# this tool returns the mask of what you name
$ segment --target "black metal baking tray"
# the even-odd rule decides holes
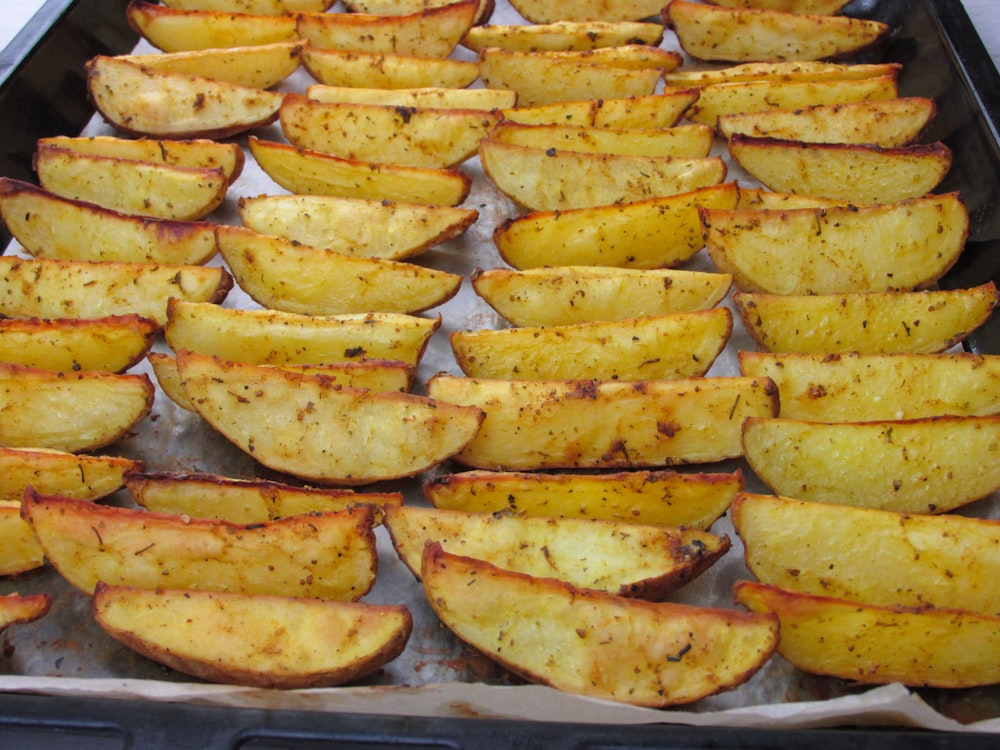
[[[122,699],[48,696],[0,692],[0,747],[93,748],[162,747],[238,748],[397,747],[487,748],[498,747],[607,748],[807,747],[817,744],[834,747],[993,747],[995,735],[911,731],[902,729],[767,730],[651,725],[623,727],[488,719],[435,718],[226,708]],[[948,287],[966,287],[992,279],[1000,283],[1000,79],[959,0],[857,0],[848,7],[849,13],[885,21],[896,29],[887,43],[864,59],[902,62],[901,94],[934,96],[940,113],[926,139],[944,141],[952,150],[956,162],[941,190],[960,190],[972,218],[967,252],[941,284]],[[79,132],[94,115],[86,96],[83,62],[97,54],[117,54],[132,50],[138,38],[125,21],[126,0],[49,0],[0,57],[0,174],[33,181],[31,161],[38,137]],[[1000,319],[996,318],[967,342],[968,348],[981,353],[1000,353]],[[0,227],[3,245],[10,239]]]

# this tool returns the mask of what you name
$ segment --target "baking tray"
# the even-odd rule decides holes
[[[842,730],[736,729],[721,726],[635,725],[615,727],[588,723],[377,715],[359,713],[238,708],[101,697],[36,695],[0,692],[0,746],[23,747],[408,747],[775,747],[801,748],[816,743],[846,747],[891,746],[976,747],[996,744],[995,735],[886,729]],[[888,22],[895,30],[888,43],[864,59],[902,62],[901,94],[934,96],[940,112],[925,140],[943,140],[953,151],[956,163],[941,190],[960,190],[972,216],[968,246],[959,263],[941,283],[947,287],[965,287],[1000,278],[1000,215],[997,210],[1000,193],[1000,79],[959,0],[857,0],[847,12]],[[132,50],[138,38],[125,21],[125,0],[50,0],[0,56],[0,174],[33,181],[31,159],[38,136],[81,132],[94,116],[86,97],[83,63],[95,54],[116,54]],[[938,710],[961,721],[1000,717],[1000,689],[973,691],[925,691],[920,694]],[[789,700],[819,699],[852,692],[850,686],[831,687],[831,681],[805,679]],[[965,344],[979,353],[1000,353],[1000,320],[996,317]],[[69,643],[66,660],[53,674],[73,674],[73,651],[87,644]],[[3,583],[0,592],[30,588],[30,579]],[[167,679],[183,679],[144,664],[147,673]],[[18,647],[5,636],[3,659]],[[135,662],[113,666],[127,675]]]

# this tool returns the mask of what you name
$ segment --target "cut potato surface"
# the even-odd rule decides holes
[[[273,88],[299,68],[302,43],[287,41],[251,46],[193,50],[168,53],[137,54],[121,56],[121,58],[149,69],[199,76],[259,89]]]
[[[705,157],[709,155],[713,140],[713,131],[705,125],[686,125],[654,130],[650,129],[625,129],[586,127],[574,125],[529,125],[503,120],[491,130],[489,137],[509,143],[538,148],[557,148],[580,152],[651,156]]]
[[[665,31],[660,23],[633,21],[558,21],[550,23],[475,26],[469,30],[463,38],[461,44],[471,50],[478,51],[490,47],[526,52],[542,50],[558,51],[567,50],[585,50],[631,44],[659,45]]]
[[[45,555],[31,527],[20,515],[21,500],[19,498],[12,500],[0,500],[0,533],[4,542],[0,549],[0,576],[14,576],[42,567],[45,563]],[[2,603],[0,605],[0,628],[3,627]]]
[[[810,61],[753,62],[721,67],[709,67],[694,69],[681,69],[665,73],[664,80],[668,86],[688,86],[701,87],[718,84],[758,81],[768,81],[776,83],[797,81],[854,80],[878,77],[895,77],[902,71],[902,63],[841,63]]]
[[[525,106],[502,110],[501,114],[506,121],[532,125],[553,124],[624,129],[660,129],[675,126],[688,109],[699,98],[699,91],[693,88],[668,88],[661,93],[645,96],[617,97],[594,100],[559,102],[545,105]]]
[[[67,452],[32,448],[16,448],[0,447],[0,500],[20,503],[26,488],[30,486],[42,494],[53,494],[83,500],[96,500],[111,494],[123,486],[125,472],[142,469],[142,463],[131,459],[111,456],[93,455],[78,455]]]
[[[517,97],[516,92],[499,89],[484,89],[448,88],[440,86],[395,89],[385,88],[365,88],[354,86],[330,86],[322,84],[314,84],[306,87],[306,96],[318,102],[335,103],[348,102],[410,107],[421,107],[443,109],[475,109],[489,111],[506,109],[516,105]]]
[[[130,25],[151,44],[164,52],[169,53],[192,50],[238,47],[298,41],[295,19],[292,15],[273,15],[243,12],[176,8],[140,0],[131,0],[126,10],[126,16]]]
[[[365,88],[406,89],[420,87],[442,87],[463,88],[473,83],[479,76],[478,62],[448,58],[425,57],[396,53],[321,49],[307,46],[302,52],[302,63],[309,73],[321,84],[333,86],[355,86]]]
[[[662,7],[662,0],[576,0],[570,4],[563,0],[514,0],[510,3],[520,15],[532,23],[548,23],[562,21],[636,21],[657,15]]]

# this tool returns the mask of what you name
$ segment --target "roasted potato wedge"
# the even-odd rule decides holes
[[[574,50],[579,51],[636,44],[658,46],[662,41],[664,30],[661,24],[652,22],[630,21],[607,22],[603,21],[575,22],[571,20],[540,24],[484,25],[472,27],[461,40],[462,46],[477,52],[488,47],[508,49],[521,52]]]
[[[428,205],[372,199],[360,199],[331,196],[278,195],[240,198],[238,208],[243,224],[260,233],[275,235],[306,245],[335,251],[346,255],[391,260],[404,260],[418,255],[432,247],[460,236],[476,222],[479,213],[474,209]]]
[[[590,207],[632,202],[655,197],[674,195],[721,183],[726,177],[726,163],[719,157],[691,158],[626,156],[611,154],[582,153],[564,150],[534,148],[510,144],[487,137],[480,142],[479,155],[486,174],[509,199],[531,210],[548,211]]]
[[[931,353],[942,352],[961,341],[988,320],[1000,300],[995,284],[991,283],[966,289],[911,292],[883,292],[819,295],[775,295],[736,292],[733,298],[747,331],[762,351],[837,354],[852,353]]]
[[[831,15],[838,13],[848,4],[849,0],[711,0],[714,5],[731,8],[754,8],[775,10],[789,13],[808,14]]]
[[[322,484],[356,485],[414,475],[443,461],[466,446],[480,428],[484,412],[472,406],[459,406],[416,395],[344,388],[326,378],[287,372],[277,368],[246,365],[180,351],[176,357],[183,387],[199,414],[225,437],[269,468]]]
[[[871,78],[896,78],[902,69],[902,63],[841,63],[810,61],[778,62],[745,63],[723,67],[700,67],[688,69],[684,68],[669,72],[664,75],[665,85],[684,87],[702,87],[719,84],[761,81],[777,83],[829,81],[836,80],[857,80]]]
[[[179,407],[192,412],[196,411],[185,393],[181,384],[175,356],[160,352],[151,352],[147,353],[147,359],[153,372],[154,377],[160,389],[168,399]]]
[[[306,94],[309,98],[320,102],[335,103],[349,102],[409,107],[421,107],[443,109],[475,109],[489,111],[507,109],[515,106],[517,99],[516,92],[506,90],[478,88],[473,89],[433,86],[418,88],[389,89],[385,88],[364,88],[348,86],[329,86],[322,84],[314,84],[306,87]]]
[[[914,608],[890,605],[878,607],[826,596],[804,594],[742,580],[735,587],[735,599],[755,613],[775,613],[779,618],[781,635],[778,651],[785,659],[806,672],[837,677],[856,683],[881,684],[896,682],[919,687],[961,688],[995,684],[1000,678],[993,654],[1000,649],[996,636],[1000,618],[957,610]]]
[[[19,504],[28,486],[32,487],[41,494],[52,494],[83,500],[97,500],[112,494],[123,486],[125,471],[141,470],[142,462],[126,458],[97,455],[78,455],[66,452],[33,448],[16,448],[0,447],[0,500]]]
[[[10,500],[4,499],[0,501],[0,536],[3,540],[3,545],[0,545],[0,576],[9,576],[18,575],[42,567],[45,563],[45,555],[30,525],[20,516],[21,499]],[[5,597],[0,597],[0,629],[5,624],[2,606],[2,602]]]
[[[15,594],[0,596],[0,630],[4,629],[10,625],[31,622],[47,614],[51,605],[51,597],[45,594],[39,594],[27,596],[22,596]]]
[[[971,354],[965,352],[941,354],[776,354],[742,351],[738,353],[740,371],[747,376],[772,378],[780,393],[780,417],[825,422],[858,422],[871,420],[914,419],[938,416],[980,416],[1000,414],[1000,356]]]
[[[675,126],[692,104],[698,99],[699,93],[695,88],[673,88],[650,96],[617,97],[594,100],[575,101],[533,106],[521,106],[511,109],[505,109],[501,113],[505,121],[534,125],[566,124],[587,127],[599,127],[625,129],[660,129]]]
[[[433,543],[424,552],[421,574],[426,598],[442,622],[464,641],[523,677],[572,693],[633,704],[658,707],[691,702],[745,682],[770,656],[779,640],[776,616],[628,599],[601,592],[581,590],[562,582],[503,570],[481,560],[449,554]]]
[[[937,187],[951,168],[952,156],[950,148],[940,142],[888,149],[856,144],[811,144],[767,138],[748,137],[736,134],[729,141],[729,154],[749,173],[772,190],[851,201],[856,205],[892,202],[925,195]]]
[[[164,332],[167,343],[176,351],[187,349],[195,352],[253,364],[326,364],[375,360],[396,360],[415,368],[422,357],[432,335],[441,325],[441,319],[383,313],[337,316],[309,316],[266,310],[242,310],[172,299],[169,305],[167,322]]]
[[[406,55],[395,53],[319,49],[306,46],[302,52],[302,65],[321,84],[333,86],[355,86],[365,88],[399,89],[433,87],[465,88],[479,78],[479,65],[474,61]]]
[[[523,472],[496,472],[473,470],[460,473],[440,475],[425,482],[422,489],[425,497],[434,507],[483,513],[509,513],[533,517],[580,518],[604,519],[659,526],[696,528],[706,530],[724,513],[744,485],[742,473],[682,473],[668,470],[646,471],[641,470],[594,474]]]
[[[412,629],[412,616],[402,605],[383,605],[209,591],[172,591],[108,585],[100,581],[93,594],[93,618],[104,631],[138,653],[178,671],[211,681],[273,689],[307,688],[339,685],[360,679],[402,654]]]
[[[250,137],[249,148],[259,166],[279,185],[292,193],[302,195],[328,195],[366,199],[402,201],[432,205],[456,206],[466,199],[471,188],[471,179],[459,170],[418,168],[387,164],[376,164],[345,159],[314,151],[298,149],[288,144]]]
[[[154,397],[154,388],[147,375],[119,375],[101,371],[84,371],[63,373],[10,364],[0,363],[0,411],[5,417],[0,423],[0,444],[9,447],[54,449],[69,452],[93,451],[108,445],[123,436],[150,413]]]
[[[488,135],[499,120],[499,114],[477,110],[422,108],[360,103],[323,103],[298,94],[289,93],[278,113],[284,136],[296,147],[332,154],[345,159],[439,169],[457,166],[476,153],[480,140]]]
[[[295,19],[292,15],[272,15],[225,11],[177,9],[143,0],[131,0],[125,12],[130,26],[155,47],[167,53],[192,50],[239,47],[298,41]]]
[[[494,232],[493,239],[503,260],[514,268],[524,270],[552,266],[588,266],[617,267],[641,270],[677,266],[691,259],[704,245],[698,211],[699,207],[734,208],[739,196],[735,182],[696,189],[676,195],[652,198],[627,203],[596,206],[578,209],[532,212],[503,221]]]
[[[781,294],[829,294],[852,292],[928,289],[952,267],[966,246],[970,215],[956,192],[876,205],[787,210],[724,210],[702,208],[699,212],[708,252],[718,271],[732,274],[736,287],[745,291]],[[871,253],[872,246],[880,248],[878,253]]]
[[[709,155],[714,135],[712,129],[707,126],[694,124],[656,130],[648,129],[621,129],[588,127],[572,125],[528,125],[503,120],[491,130],[490,137],[508,143],[544,149],[555,148],[580,152],[648,156],[705,157]]]
[[[658,600],[698,576],[729,550],[729,539],[697,530],[658,527],[613,521],[570,518],[561,519],[499,514],[492,514],[397,505],[386,509],[385,525],[391,536],[393,546],[403,562],[419,580],[424,547],[431,542],[440,543],[446,551],[479,559],[503,569],[541,578],[555,578],[582,589],[598,590],[621,596]]]
[[[432,398],[451,403],[479,407],[487,416],[475,437],[455,458],[462,463],[476,468],[522,470],[561,468],[640,468],[675,464],[711,462],[741,456],[740,427],[745,416],[774,416],[777,412],[777,393],[771,381],[742,378],[697,378],[688,380],[629,383],[606,381],[485,380],[441,374],[430,379],[427,391]]]
[[[208,10],[232,13],[243,13],[259,15],[270,15],[279,16],[305,10],[316,11],[322,11],[327,10],[334,5],[336,1],[326,0],[167,0],[164,5],[171,8],[183,10]]]
[[[404,501],[400,492],[357,492],[347,489],[301,487],[260,479],[242,479],[202,473],[187,474],[181,473],[129,471],[123,475],[124,484],[138,504],[154,512],[202,518],[214,518],[241,524],[269,521],[295,515],[322,512],[335,512],[362,505],[371,506],[375,512],[374,523],[381,523],[383,507],[400,504]]]
[[[343,4],[348,11],[360,13],[392,15],[390,14],[405,15],[415,13],[421,10],[452,3],[455,0],[345,0]],[[489,19],[495,8],[495,0],[480,0],[475,20],[476,24],[484,23]]]
[[[222,591],[328,599],[355,600],[366,594],[374,583],[376,559],[372,508],[360,507],[337,512],[299,515],[275,521],[241,525],[219,520],[191,518],[136,509],[103,505],[27,492],[20,511],[34,531],[49,561],[68,582],[89,596],[100,581],[151,589],[165,588]]]
[[[709,309],[722,301],[731,286],[731,276],[683,270],[643,270],[587,266],[550,266],[521,271],[500,268],[474,271],[471,278],[474,291],[511,324],[517,326],[558,326],[591,321],[607,321]]]
[[[167,302],[171,297],[196,302],[221,302],[233,286],[232,276],[220,267],[164,265],[104,262],[98,263],[46,259],[26,260],[16,257],[2,257],[0,261],[0,313],[10,317],[69,318],[97,318],[113,315],[136,314],[153,320],[162,325],[166,322]]]
[[[583,322],[565,325],[451,332],[450,342],[457,363],[465,374],[477,378],[492,378],[560,380],[576,378],[629,381],[691,378],[705,375],[725,347],[732,333],[733,317],[728,308],[717,307],[706,310],[610,321]]]
[[[96,56],[86,64],[88,90],[93,103],[103,118],[120,131],[137,136],[220,139],[233,136],[275,122],[283,96],[281,93],[242,86],[204,77],[153,70],[116,57]]]
[[[631,0],[610,2],[606,0],[577,0],[571,3],[567,3],[560,0],[514,0],[511,4],[520,15],[532,23],[549,23],[561,21],[634,21],[652,17],[658,14],[662,5],[662,0]]]
[[[260,234],[244,227],[218,225],[217,240],[220,253],[227,263],[237,282],[252,298],[265,307],[288,312],[313,315],[331,315],[374,312],[416,313],[441,304],[456,294],[462,281],[462,276],[408,263],[374,258],[361,258],[302,245],[280,237]]]
[[[168,53],[132,54],[121,58],[149,69],[203,77],[258,89],[268,89],[274,87],[298,69],[302,44],[298,42],[286,41],[251,46],[193,50]]]
[[[738,190],[738,199],[736,209],[779,209],[788,210],[802,208],[822,209],[837,206],[844,207],[852,204],[848,202],[813,196],[800,195],[789,193],[771,191],[764,188],[750,188],[741,186]]]
[[[159,220],[122,213],[90,203],[60,196],[25,182],[0,177],[0,214],[10,233],[28,253],[35,257],[79,261],[105,261],[139,263],[162,263],[180,265],[201,265],[208,262],[217,252],[213,225],[206,222],[188,222],[165,219]]]
[[[735,62],[798,60],[819,60],[851,56],[876,45],[888,36],[891,26],[878,21],[831,14],[796,14],[778,10],[750,8],[730,8],[683,0],[671,0],[662,11],[664,22],[673,29],[683,50],[692,57],[700,60]]]

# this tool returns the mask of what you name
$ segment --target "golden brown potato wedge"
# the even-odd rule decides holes
[[[937,187],[951,168],[952,156],[950,148],[940,142],[887,149],[857,144],[811,144],[767,138],[734,135],[729,141],[729,154],[750,174],[771,190],[831,198],[861,204],[887,203],[925,195]]]
[[[687,110],[698,99],[699,91],[693,88],[674,88],[647,96],[617,97],[594,100],[575,101],[533,106],[523,106],[502,110],[503,120],[532,125],[558,124],[625,129],[660,129],[675,126]]]
[[[646,156],[707,157],[713,143],[714,133],[708,126],[692,124],[657,130],[604,128],[569,125],[529,125],[503,120],[491,130],[490,137],[508,143],[544,149],[553,148],[582,152]]]
[[[214,682],[274,689],[295,689],[332,686],[352,682],[373,673],[403,652],[412,628],[412,617],[404,606],[206,591],[173,591],[109,585],[99,582],[93,596],[93,618],[104,631],[138,653],[178,671]]]
[[[891,148],[906,146],[916,142],[936,113],[935,100],[925,97],[903,97],[895,99],[853,102],[830,105],[819,105],[791,110],[771,110],[723,115],[718,118],[718,128],[721,135],[728,139],[737,133],[754,137],[767,137],[801,142],[824,143],[849,143]]]
[[[16,448],[0,447],[0,500],[20,503],[28,486],[32,487],[41,494],[53,494],[83,500],[96,500],[112,494],[123,486],[125,471],[142,470],[141,462],[125,458],[97,455],[78,455],[66,452],[33,448]]]
[[[143,0],[131,0],[126,10],[126,16],[130,26],[155,47],[167,53],[191,50],[238,47],[298,41],[295,18],[289,14],[279,16],[222,11],[177,9]]]
[[[532,23],[548,23],[562,21],[634,21],[652,17],[658,14],[662,5],[662,0],[576,0],[570,4],[562,0],[514,0],[511,4],[520,15]]]
[[[781,634],[778,652],[792,664],[807,672],[836,677],[856,683],[881,684],[896,682],[919,687],[959,688],[995,684],[1000,678],[994,655],[1000,648],[997,637],[1000,618],[958,610],[893,606],[877,607],[831,597],[803,594],[742,580],[735,587],[735,599],[755,613],[775,613],[780,621]]]
[[[741,186],[738,190],[739,195],[736,208],[741,209],[782,209],[786,210],[802,208],[816,208],[820,209],[837,206],[847,206],[852,204],[848,202],[819,197],[771,191],[764,188],[750,188]]]
[[[296,29],[299,36],[308,42],[312,48],[348,51],[380,52],[438,58],[447,58],[472,26],[479,8],[479,0],[457,0],[446,5],[425,8],[406,15],[351,13],[302,12],[296,15]]]
[[[232,277],[221,267],[188,266],[107,262],[97,263],[48,259],[25,260],[17,257],[2,257],[0,265],[0,313],[12,317],[67,318],[97,318],[113,315],[136,314],[153,320],[162,325],[166,322],[167,302],[171,297],[196,302],[221,302],[233,286]]]
[[[193,168],[81,153],[45,144],[39,144],[33,164],[42,188],[53,194],[67,199],[87,202],[122,213],[147,217],[181,220],[200,219],[218,207],[225,198],[230,182],[221,169]]]
[[[888,36],[891,26],[878,21],[831,14],[796,14],[778,10],[750,8],[729,8],[684,0],[671,0],[662,11],[664,22],[673,29],[683,50],[692,57],[702,60],[736,62],[798,60],[819,60],[851,56],[876,45]]]
[[[838,13],[847,5],[849,0],[711,0],[712,4],[723,7],[734,8],[754,8],[776,10],[791,13],[830,15]]]
[[[503,260],[516,269],[532,269],[547,266],[596,266],[628,268],[641,270],[677,266],[692,258],[704,245],[698,211],[699,207],[734,208],[738,198],[736,183],[724,183],[669,196],[652,198],[628,203],[604,205],[578,209],[532,212],[506,220],[496,227],[493,239]]]
[[[775,616],[628,599],[601,592],[581,590],[562,582],[503,570],[481,560],[449,554],[433,543],[424,552],[421,574],[426,597],[441,621],[462,639],[505,667],[530,680],[573,693],[639,705],[659,707],[689,702],[734,687],[749,679],[772,653],[778,641],[778,625]]]
[[[458,169],[427,169],[349,160],[314,151],[298,149],[286,143],[262,140],[251,137],[249,143],[250,152],[264,172],[282,187],[292,193],[302,195],[331,195],[343,197],[411,202],[432,205],[456,206],[466,199],[471,188],[471,179]]]
[[[204,77],[153,70],[116,57],[96,56],[86,64],[88,90],[94,106],[111,125],[128,134],[140,136],[222,139],[275,122],[283,96],[281,93],[242,86]]]
[[[30,525],[20,515],[21,502],[19,498],[14,500],[0,499],[0,536],[3,540],[3,545],[0,545],[0,576],[10,576],[17,575],[42,567],[45,563],[45,555]],[[0,604],[0,628],[4,625],[2,604]]]
[[[315,101],[331,103],[343,103],[347,102],[409,107],[421,107],[443,109],[475,109],[488,111],[508,109],[515,106],[517,99],[516,92],[506,90],[478,88],[472,89],[435,86],[397,89],[379,88],[366,88],[347,86],[329,86],[322,84],[314,84],[306,87],[306,95]]]
[[[432,87],[464,88],[474,82],[479,76],[479,65],[474,61],[406,55],[395,53],[319,49],[306,46],[302,52],[302,64],[319,83],[332,86],[354,86],[366,88],[398,89]]]
[[[810,594],[830,596],[877,606],[939,607],[962,609],[993,615],[998,611],[996,550],[1000,525],[998,521],[951,515],[906,514],[762,495],[740,495],[731,508],[732,521],[744,542],[746,565],[759,581]]]
[[[825,422],[859,422],[869,420],[913,419],[940,416],[980,416],[1000,414],[1000,356],[971,354],[964,352],[941,354],[782,354],[742,351],[738,353],[740,371],[747,376],[772,378],[780,392],[780,417]]]
[[[125,214],[90,203],[60,196],[25,182],[0,177],[0,213],[7,228],[24,249],[34,257],[79,261],[103,261],[189,265],[201,265],[208,262],[217,252],[213,225],[206,222],[189,222],[166,219],[154,220],[147,217]]]
[[[441,304],[457,294],[462,276],[408,263],[374,258],[361,258],[301,245],[281,237],[260,234],[244,227],[218,225],[217,240],[220,253],[227,263],[239,285],[256,301],[266,308],[307,315],[331,315],[374,312],[416,313]]]
[[[109,506],[28,492],[22,502],[22,515],[32,527],[50,562],[68,582],[90,596],[99,581],[152,589],[160,588],[232,591],[248,594],[273,594],[324,599],[356,600],[368,592],[374,582],[376,559],[372,509],[364,506],[337,512],[299,515],[275,521],[249,524],[235,524],[220,520],[192,518],[137,509]]]
[[[214,518],[242,524],[269,521],[295,515],[322,512],[335,512],[362,505],[373,507],[376,523],[381,523],[383,507],[400,504],[404,501],[400,492],[355,492],[351,490],[290,485],[261,479],[241,479],[202,473],[187,474],[181,473],[129,471],[123,475],[124,484],[138,504],[151,511],[200,518]]]
[[[455,0],[344,0],[343,5],[348,11],[360,13],[392,15],[406,15],[418,12],[425,9],[451,4]],[[476,24],[485,23],[494,11],[495,5],[494,0],[480,0],[475,20]]]
[[[931,353],[942,352],[960,342],[988,319],[1000,300],[995,284],[991,283],[966,289],[911,292],[881,292],[821,295],[775,295],[736,292],[733,297],[746,329],[762,351],[840,354],[855,352],[864,353]]]
[[[208,10],[231,13],[240,13],[277,16],[284,15],[300,10],[309,10],[320,11],[327,10],[335,3],[328,0],[167,0],[164,5],[170,8],[182,10]]]
[[[165,396],[178,406],[188,411],[194,412],[196,411],[184,391],[180,381],[180,376],[176,364],[176,359],[173,355],[152,351],[147,354],[147,358],[158,386]]]
[[[22,596],[15,594],[0,596],[0,629],[4,629],[10,625],[31,622],[47,614],[51,605],[51,597],[45,594],[39,594],[27,596]]]
[[[286,41],[249,46],[191,50],[176,52],[126,55],[121,58],[149,69],[203,77],[258,89],[270,89],[299,69],[302,44],[298,42]]]
[[[724,210],[702,208],[699,212],[708,252],[718,271],[733,274],[735,286],[744,291],[784,294],[824,294],[925,289],[931,287],[953,266],[964,249],[969,229],[969,213],[956,192],[875,205],[788,210]]]
[[[810,61],[779,62],[745,63],[723,67],[701,67],[689,69],[680,69],[666,73],[663,78],[668,86],[701,87],[718,84],[759,81],[767,81],[775,83],[806,82],[841,80],[857,80],[878,77],[896,78],[903,68],[901,63],[841,63]]]
[[[476,222],[479,213],[473,209],[371,199],[346,198],[333,196],[278,195],[240,198],[238,208],[243,224],[260,233],[275,235],[306,245],[335,251],[346,255],[391,260],[404,260],[418,255],[432,247],[460,236]]]
[[[487,414],[482,426],[469,445],[455,459],[474,468],[523,470],[561,468],[638,468],[678,464],[713,462],[741,455],[740,426],[746,416],[774,416],[777,412],[777,393],[771,381],[742,378],[698,378],[686,380],[631,383],[604,381],[484,380],[440,374],[429,380],[428,393],[433,399],[480,408]]]
[[[582,153],[564,150],[534,148],[509,144],[487,137],[480,142],[480,159],[487,176],[513,201],[531,210],[548,211],[590,207],[633,202],[649,198],[674,195],[721,183],[726,177],[726,163],[719,157],[691,158],[626,156],[611,154]]]
[[[742,473],[682,473],[668,470],[646,471],[641,470],[593,474],[522,472],[497,472],[474,470],[460,473],[440,475],[425,482],[423,488],[425,498],[437,508],[484,513],[509,513],[533,517],[580,518],[604,519],[660,526],[693,528],[706,530],[724,513],[744,485]]]
[[[662,41],[664,30],[662,24],[651,22],[629,21],[608,22],[604,21],[576,22],[572,21],[559,21],[554,23],[534,24],[483,25],[471,28],[462,39],[462,46],[477,52],[488,47],[508,49],[521,52],[574,50],[578,51],[635,44],[658,46]]]
[[[241,364],[180,351],[176,358],[183,388],[199,414],[225,437],[267,467],[322,484],[356,485],[414,475],[442,462],[466,446],[480,428],[483,412],[473,406],[459,406],[409,394],[344,388],[326,378],[288,372],[277,368]]]
[[[8,447],[43,448],[73,452],[93,451],[108,445],[123,436],[150,413],[154,397],[154,388],[147,375],[119,375],[101,371],[84,371],[65,373],[0,363],[0,409],[5,417],[0,423],[0,444]]]
[[[491,514],[400,505],[386,509],[385,525],[391,536],[393,546],[403,562],[419,580],[423,550],[428,543],[437,542],[448,552],[483,560],[502,569],[542,578],[554,578],[582,589],[597,590],[620,596],[659,600],[699,575],[729,550],[729,539],[697,530],[658,527],[613,521],[572,518],[557,519],[504,514]]]
[[[167,343],[176,351],[186,349],[200,353],[253,364],[325,364],[379,360],[395,360],[415,368],[422,357],[432,335],[441,325],[441,319],[385,313],[337,316],[309,316],[266,310],[241,310],[213,305],[171,300],[164,332]]]
[[[450,342],[457,363],[464,374],[477,378],[492,378],[560,380],[576,378],[629,381],[691,378],[705,375],[725,347],[732,332],[733,318],[728,308],[717,307],[705,310],[609,321],[584,322],[565,325],[451,332]]]
[[[489,134],[499,120],[498,113],[473,110],[423,108],[361,103],[323,103],[292,92],[286,96],[278,115],[286,138],[296,147],[332,154],[345,159],[439,169],[457,166],[476,153],[480,140]]]
[[[680,270],[644,270],[591,266],[547,266],[521,271],[498,268],[484,271],[478,268],[471,276],[474,291],[514,326],[557,326],[590,321],[607,321],[709,309],[723,300],[732,284],[729,275]]]

